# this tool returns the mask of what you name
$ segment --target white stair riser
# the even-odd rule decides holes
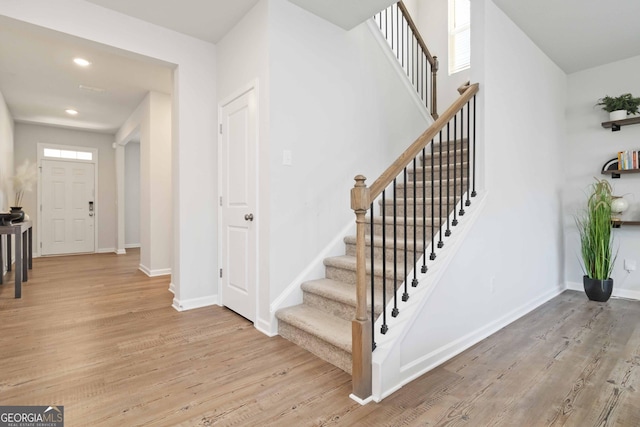
[[[284,321],[280,320],[278,329],[279,335],[288,340],[309,351],[324,360],[350,374],[352,362],[351,354],[322,340],[321,339],[302,330]]]

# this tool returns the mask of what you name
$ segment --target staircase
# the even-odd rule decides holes
[[[409,274],[424,254],[429,258],[432,236],[436,245],[453,226],[447,220],[468,187],[467,178],[469,171],[466,161],[468,157],[467,140],[433,142],[433,157],[429,145],[414,168],[410,166],[397,178],[395,186],[389,190],[390,196],[377,201],[377,214],[367,216],[366,225],[367,283],[371,283],[371,251],[373,247],[373,286],[369,287],[367,299],[371,305],[373,292],[373,313],[374,323],[383,311],[383,301],[391,301],[395,290],[399,300],[404,292],[405,272]],[[352,370],[352,323],[356,310],[356,236],[346,236],[344,240],[345,246],[345,255],[324,259],[325,278],[302,283],[303,304],[276,311],[280,335],[348,373]],[[457,180],[453,180],[454,170]]]

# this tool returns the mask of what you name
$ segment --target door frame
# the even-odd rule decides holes
[[[37,222],[36,239],[37,244],[36,249],[37,256],[41,256],[42,240],[42,188],[43,184],[42,179],[42,160],[49,160],[82,163],[92,163],[94,166],[94,203],[95,207],[94,218],[94,253],[98,253],[98,229],[99,219],[98,208],[100,205],[99,199],[98,176],[98,160],[99,150],[95,148],[79,146],[43,143],[38,142],[37,145],[37,160],[38,174],[37,197],[37,212],[38,218]],[[67,159],[50,157],[45,157],[44,152],[45,148],[75,151],[92,152],[92,160]]]
[[[259,155],[258,157],[260,143],[259,136],[259,94],[258,79],[251,81],[233,92],[218,103],[217,113],[218,113],[217,147],[218,169],[218,184],[216,201],[218,217],[217,221],[218,273],[222,270],[223,260],[223,208],[220,202],[220,198],[223,192],[222,184],[223,180],[223,167],[222,150],[223,136],[221,131],[222,121],[222,112],[224,107],[238,98],[252,91],[254,92],[256,126],[255,127],[255,181],[256,189],[255,210],[256,220],[253,222],[255,230],[255,251],[256,255],[255,264],[255,310],[253,323],[255,327],[259,320],[260,284],[260,226],[261,222],[259,180],[260,170]],[[221,275],[217,274],[217,283],[218,305],[224,306],[223,285],[223,281]]]

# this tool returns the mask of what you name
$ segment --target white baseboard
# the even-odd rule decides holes
[[[627,299],[640,300],[640,291],[624,289],[616,288],[614,280],[613,292],[612,293],[612,298],[623,298]],[[575,282],[571,282],[567,281],[566,284],[566,289],[584,292],[584,287],[583,283]]]
[[[350,394],[349,396],[350,398],[358,403],[363,406],[369,403],[374,400],[373,399],[372,396],[369,396],[369,397],[365,399],[361,399],[353,394]]]
[[[156,277],[160,276],[169,275],[171,274],[171,268],[159,269],[152,270],[142,264],[139,264],[139,270],[146,274],[147,276],[152,277]]]
[[[118,249],[114,252],[118,255],[124,255],[126,254],[126,250],[124,249]]]
[[[116,252],[116,248],[98,248],[96,251],[96,253],[114,253]]]
[[[141,246],[141,244],[139,243],[132,243],[130,244],[125,244],[124,247],[125,249],[136,248],[140,248]]]
[[[278,335],[277,331],[277,327],[273,328],[272,327],[273,323],[271,324],[266,321],[263,319],[258,319],[255,323],[254,321],[254,326],[256,329],[269,337],[273,337]],[[277,325],[277,318],[275,321]],[[273,330],[271,329],[275,329],[275,333]]]
[[[184,300],[179,300],[176,298],[173,299],[172,307],[176,310],[180,312],[209,306],[218,305],[218,295],[212,295],[210,296],[190,299]]]
[[[168,289],[171,293],[175,295],[175,286],[173,282],[172,283],[171,281]]]

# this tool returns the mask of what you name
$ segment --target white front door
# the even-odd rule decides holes
[[[255,90],[251,89],[233,100],[221,106],[221,118],[220,161],[221,169],[220,202],[221,224],[220,246],[221,250],[221,289],[223,305],[252,321],[256,318],[256,298],[257,256],[256,239],[258,219],[256,212],[256,140],[256,109]]]
[[[96,207],[95,198],[95,185],[94,164],[68,161],[42,160],[41,232],[42,244],[41,255],[50,255],[95,252],[94,233]]]

